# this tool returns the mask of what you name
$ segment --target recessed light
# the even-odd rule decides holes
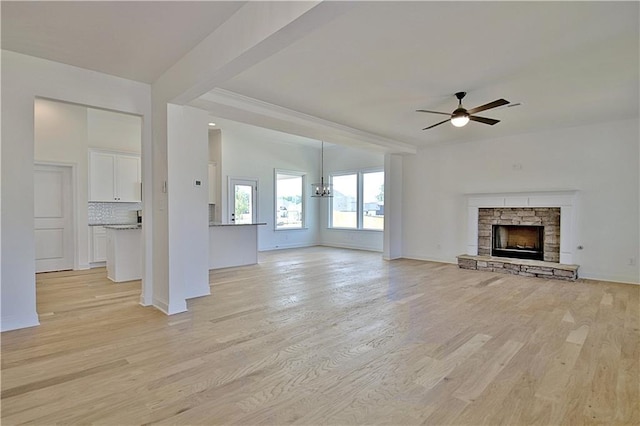
[[[209,122],[208,125],[211,126],[215,126],[216,124],[212,122]]]

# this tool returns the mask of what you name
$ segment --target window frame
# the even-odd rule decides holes
[[[356,192],[357,196],[356,203],[356,227],[337,227],[333,225],[333,213],[334,197],[332,197],[330,203],[328,203],[328,229],[351,231],[378,232],[384,232],[384,224],[382,229],[364,228],[364,202],[363,198],[364,194],[364,179],[363,175],[370,173],[374,173],[385,172],[384,167],[370,167],[372,168],[367,168],[352,170],[338,171],[329,173],[329,181],[333,186],[334,176],[341,176],[356,175]],[[335,193],[335,185],[334,188],[334,195]]]
[[[274,220],[273,227],[274,231],[295,231],[308,229],[307,224],[307,193],[306,189],[307,173],[302,171],[282,169],[275,168],[274,171],[274,187],[273,208]],[[294,177],[301,177],[301,225],[294,227],[278,227],[277,218],[278,220],[278,175],[288,175]]]

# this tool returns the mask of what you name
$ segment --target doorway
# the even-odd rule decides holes
[[[44,272],[66,270],[72,270],[74,266],[74,255],[75,251],[74,242],[73,196],[72,183],[72,166],[36,164],[34,168],[34,216],[36,272]]]
[[[251,178],[233,178],[229,177],[229,213],[230,223],[239,224],[246,224],[257,223],[257,194],[258,180]]]

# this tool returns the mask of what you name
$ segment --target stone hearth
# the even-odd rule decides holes
[[[458,258],[458,266],[463,269],[467,269],[517,275],[531,277],[537,277],[541,278],[574,281],[578,278],[578,265],[568,265],[550,262],[486,256],[460,255]]]

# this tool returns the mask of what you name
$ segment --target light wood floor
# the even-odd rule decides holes
[[[592,281],[562,282],[459,269],[453,265],[407,260],[384,262],[379,254],[338,249],[312,248],[261,254],[259,265],[215,271],[210,274],[212,296],[189,301],[189,312],[169,317],[149,307],[138,306],[140,282],[115,284],[107,280],[105,270],[41,274],[37,278],[37,295],[41,326],[2,334],[2,425],[30,423],[171,424],[485,424],[639,424],[640,287]]]

